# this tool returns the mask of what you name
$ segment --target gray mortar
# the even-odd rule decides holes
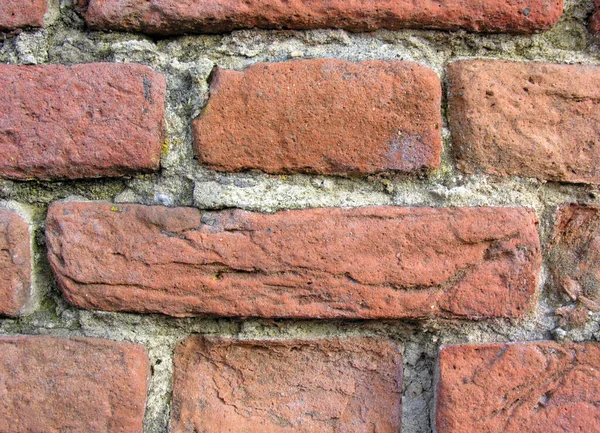
[[[380,175],[359,178],[303,175],[275,176],[255,172],[219,173],[200,167],[194,159],[190,121],[198,115],[208,99],[208,78],[214,66],[241,69],[257,62],[273,62],[304,58],[332,57],[352,60],[391,59],[412,60],[433,68],[447,87],[445,68],[450,61],[467,58],[485,58],[562,63],[600,64],[599,38],[589,34],[585,26],[592,11],[592,0],[566,0],[565,13],[558,25],[548,32],[531,36],[469,34],[465,32],[407,31],[380,31],[361,35],[338,30],[298,31],[239,31],[224,35],[200,35],[154,40],[142,35],[115,33],[87,32],[81,18],[73,11],[72,0],[61,0],[59,17],[48,15],[55,20],[46,30],[23,31],[0,40],[0,62],[25,64],[105,62],[133,62],[146,64],[166,74],[168,86],[165,140],[161,172],[132,178],[55,182],[16,182],[0,179],[0,198],[26,209],[34,228],[34,289],[43,296],[35,313],[18,319],[0,319],[0,333],[98,337],[136,342],[146,347],[153,367],[144,426],[147,433],[168,431],[173,364],[172,356],[175,345],[192,333],[244,338],[306,338],[363,335],[392,338],[404,346],[403,433],[433,433],[435,362],[440,345],[487,342],[509,342],[547,339],[600,342],[600,314],[594,313],[581,329],[560,329],[553,310],[572,303],[552,286],[544,265],[534,311],[523,320],[455,321],[316,321],[201,318],[177,319],[160,316],[94,312],[75,309],[63,300],[46,260],[42,221],[49,203],[61,199],[105,200],[214,209],[233,207],[266,212],[294,208],[381,205],[423,206],[532,206],[539,216],[542,245],[547,242],[557,204],[565,202],[600,203],[600,193],[596,186],[547,183],[532,179],[505,179],[482,175],[466,176],[456,170],[452,157],[452,143],[446,119],[443,132],[444,149],[441,169],[420,176]]]

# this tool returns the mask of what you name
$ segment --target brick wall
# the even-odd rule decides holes
[[[303,1],[167,0],[0,0],[0,379],[0,432],[388,432],[420,433],[600,431],[600,89],[600,27],[594,0]]]

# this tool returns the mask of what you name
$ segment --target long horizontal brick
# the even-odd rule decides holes
[[[0,315],[16,316],[23,312],[31,296],[31,237],[28,223],[16,213],[8,210],[0,209]]]
[[[49,208],[46,225],[49,260],[65,296],[71,303],[82,308],[118,311],[156,312],[177,316],[204,314],[225,316],[357,318],[403,318],[448,317],[475,318],[521,316],[528,310],[535,290],[540,263],[540,251],[535,214],[527,208],[398,208],[318,209],[281,212],[270,215],[235,210],[204,212],[191,208],[171,208],[87,202],[57,202]]]
[[[585,344],[540,342],[532,343],[453,346],[442,349],[440,354],[439,377],[437,388],[437,433],[487,432],[492,433],[553,432],[600,432],[600,345],[596,343]]]
[[[441,151],[441,87],[438,76],[430,69],[411,62],[389,61],[368,61],[356,63],[334,59],[318,59],[266,64],[256,64],[241,72],[218,69],[212,86],[210,99],[204,111],[193,123],[195,146],[199,160],[210,168],[228,171],[256,169],[271,173],[304,172],[327,174],[368,173],[387,171],[407,172],[439,167]]]
[[[369,338],[332,339],[328,340],[244,341],[225,339],[191,337],[177,347],[175,357],[171,433],[199,432],[210,433],[268,433],[300,432],[307,433],[338,432],[363,432],[398,433],[401,427],[402,363],[400,348],[392,341]]]
[[[550,268],[555,286],[574,300],[578,300],[586,308],[595,311],[600,311],[600,205],[587,205],[565,204],[558,208],[553,234],[549,246],[548,253],[550,260]]]
[[[449,65],[449,113],[452,135],[458,158],[458,167],[469,173],[483,172],[502,176],[513,175],[568,182],[600,183],[600,111],[596,108],[600,97],[600,89],[596,84],[600,79],[600,67],[580,65],[559,65],[540,63],[522,63],[499,61],[472,60],[455,62]]]
[[[0,176],[15,179],[69,179],[124,175],[158,169],[162,139],[165,96],[165,80],[162,75],[143,65],[98,63],[68,66],[52,65],[34,66],[0,65]]]
[[[146,399],[149,365],[145,349],[141,346],[98,339],[14,336],[0,338],[0,431],[17,433],[40,432],[141,433]]]
[[[427,28],[451,30],[462,29],[485,32],[506,32],[529,33],[549,28],[557,22],[563,11],[563,0],[446,0],[442,2],[435,0],[382,0],[376,1],[316,0],[207,0],[192,2],[183,2],[176,0],[78,0],[79,6],[89,26],[93,28],[144,32],[149,34],[168,35],[197,32],[204,33],[220,33],[242,28],[293,29],[340,28],[352,31],[370,31],[378,29]]]
[[[42,27],[44,24],[44,17],[48,10],[48,0],[2,0],[0,3],[0,31],[12,30],[27,27]]]

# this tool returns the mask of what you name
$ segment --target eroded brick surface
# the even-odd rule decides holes
[[[21,313],[29,300],[31,295],[31,240],[28,223],[20,216],[12,211],[0,209],[0,315],[15,316]]]
[[[350,62],[334,58],[266,64],[256,64],[243,71],[217,70],[207,107],[193,125],[197,155],[201,163],[217,170],[236,171],[253,168],[271,173],[302,172],[329,174],[355,174],[394,171],[408,172],[439,167],[441,148],[441,87],[438,77],[432,70],[411,62],[386,61]]]
[[[473,31],[531,33],[549,28],[557,22],[563,12],[563,0],[448,0],[441,2],[434,0],[397,0],[361,1],[333,0],[325,2],[318,0],[227,0],[182,1],[174,0],[77,0],[89,26],[96,28],[145,32],[152,34],[168,35],[192,32],[213,33],[227,32],[236,29],[257,27],[271,29],[283,28],[296,29],[341,28],[353,31],[369,31],[381,28],[396,30],[404,28],[465,29]]]
[[[600,34],[600,2],[599,0],[595,0],[595,11],[590,21],[590,31],[596,34]]]
[[[540,342],[532,343],[453,346],[442,349],[440,355],[440,371],[437,396],[437,432],[444,433],[482,432],[488,433],[559,432],[600,432],[600,345],[596,343],[577,344],[569,343]]]
[[[0,176],[15,179],[69,179],[125,175],[158,169],[162,141],[165,95],[165,80],[162,75],[143,65],[98,63],[68,66],[54,65],[32,66],[0,65]]]
[[[178,316],[209,314],[222,316],[392,318],[455,317],[473,318],[522,316],[530,307],[536,286],[541,259],[536,217],[532,210],[524,208],[399,208],[317,209],[281,212],[270,215],[235,210],[204,212],[191,208],[172,208],[90,202],[61,202],[50,206],[46,226],[49,260],[66,298],[78,307],[116,311],[158,312]]]
[[[0,30],[12,30],[27,27],[42,27],[44,24],[44,16],[48,9],[47,0],[2,0],[0,3]]]
[[[145,406],[149,366],[145,350],[142,346],[105,340],[80,338],[66,339],[49,337],[7,336],[0,339],[0,431],[20,433],[45,432],[141,433]]]
[[[400,348],[390,341],[370,338],[315,340],[259,341],[241,341],[213,338],[192,337],[178,346],[175,356],[174,390],[171,427],[173,433],[195,431],[209,433],[289,433],[294,432],[309,433],[358,433],[365,432],[398,433],[401,426],[402,366]]]
[[[600,183],[600,112],[597,108],[600,90],[596,84],[600,79],[600,67],[584,65],[559,65],[543,63],[523,63],[489,60],[458,61],[449,65],[449,116],[452,135],[460,169],[469,173],[483,172],[501,176],[512,175],[567,182]]]
[[[553,237],[550,243],[549,255],[554,283],[560,290],[574,301],[578,301],[581,305],[592,311],[600,311],[600,205],[587,205],[565,204],[560,207],[556,215]]]

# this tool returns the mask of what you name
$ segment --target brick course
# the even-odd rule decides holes
[[[18,214],[9,210],[0,209],[0,315],[16,316],[22,313],[31,297],[31,236],[29,230],[29,224]]]
[[[600,90],[596,84],[600,79],[600,67],[583,65],[561,65],[542,63],[524,63],[487,60],[457,61],[449,65],[449,119],[459,168],[468,173],[482,172],[503,176],[522,176],[548,180],[581,183],[600,183],[600,152],[600,112],[597,107]]]
[[[78,307],[116,311],[158,312],[176,316],[197,315],[317,318],[415,318],[438,317],[459,318],[520,317],[529,310],[536,287],[541,258],[535,213],[526,208],[465,208],[459,209],[403,208],[322,209],[283,212],[267,215],[236,210],[204,213],[192,208],[170,208],[102,203],[65,202],[52,204],[45,224],[50,262],[66,298]]]
[[[466,29],[471,31],[529,33],[547,29],[554,25],[562,15],[563,0],[516,0],[508,2],[504,0],[449,0],[442,2],[431,0],[423,0],[416,2],[409,0],[383,0],[376,2],[337,0],[325,2],[318,0],[252,0],[241,2],[237,0],[207,0],[200,2],[183,2],[175,0],[127,0],[77,0],[89,27],[93,28],[142,32],[160,35],[169,35],[187,33],[220,33],[242,28],[297,29],[340,28],[352,31],[370,31],[378,29],[427,28],[451,30]]]
[[[146,66],[100,63],[68,66],[54,65],[32,66],[0,65],[0,176],[13,179],[69,179],[119,176],[156,170],[159,165],[162,142],[165,95],[165,78]]]
[[[7,31],[29,27],[40,27],[44,26],[44,17],[48,9],[48,0],[2,0],[0,3],[0,31]]]
[[[67,339],[44,336],[37,337],[21,336],[0,337],[0,431],[13,433],[73,431],[95,433],[141,433],[144,413],[149,372],[149,364],[144,347],[128,343],[118,343],[105,340],[79,338]]]
[[[400,348],[392,341],[369,338],[357,338],[321,340],[241,341],[213,338],[191,337],[177,347],[175,355],[174,390],[171,429],[172,433],[195,431],[210,433],[282,433],[286,432],[319,433],[356,433],[377,431],[383,433],[397,433],[401,426],[402,363]]]
[[[571,343],[540,342],[530,343],[451,346],[442,349],[440,353],[437,395],[436,423],[438,433],[486,432],[519,433],[526,431],[537,432],[591,432],[600,430],[600,413],[598,406],[600,399],[600,344],[594,343],[581,344]]]
[[[312,60],[254,65],[242,72],[218,69],[212,85],[210,99],[203,113],[194,122],[195,146],[200,162],[213,169],[228,171],[258,169],[270,173],[303,172],[326,174],[361,174],[388,171],[408,172],[439,167],[441,148],[441,87],[438,77],[432,70],[411,62],[393,62],[374,61],[354,63],[335,59]]]

